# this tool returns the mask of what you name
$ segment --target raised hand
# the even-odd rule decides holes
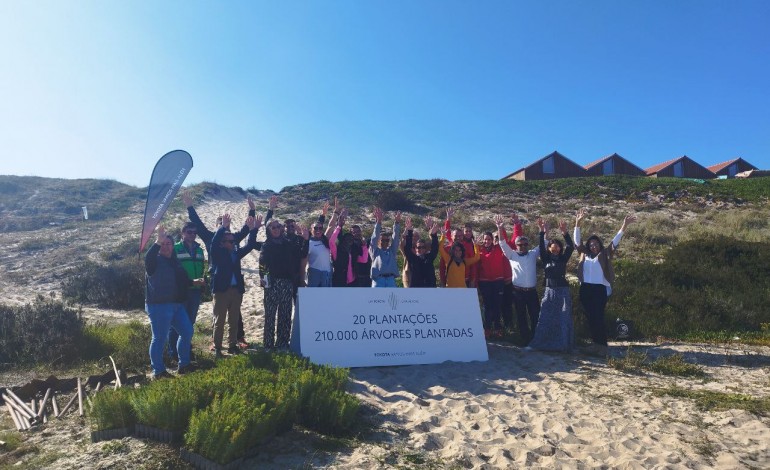
[[[402,215],[401,211],[396,211],[395,216],[395,223],[400,223],[402,219]]]
[[[625,230],[626,227],[631,223],[636,222],[637,218],[635,215],[629,214],[624,218],[623,224],[621,228],[621,230]]]
[[[446,209],[446,220],[451,220],[455,212],[455,211],[451,206]]]
[[[322,213],[324,217],[327,215],[330,204],[328,201],[325,201],[323,205],[322,212]],[[336,213],[336,210],[335,211]]]
[[[339,202],[337,196],[335,196],[334,201],[334,212],[339,214],[341,207],[339,204]]]
[[[231,215],[228,213],[226,213],[222,215],[222,225],[225,229],[229,229],[230,228],[231,220]]]
[[[429,231],[433,224],[433,218],[429,215],[428,215],[422,219],[427,229],[428,229]]]
[[[256,208],[255,203],[251,195],[249,194],[247,197],[247,203],[250,211],[251,210],[255,210]]]
[[[406,217],[405,224],[405,231],[409,231],[413,230],[412,220],[411,217]]]
[[[250,231],[253,231],[255,228],[255,218],[251,216],[248,216],[244,224],[248,227]]]
[[[511,216],[511,221],[512,225],[517,225],[521,223],[521,221],[517,213],[514,211]]]
[[[375,222],[381,224],[383,219],[383,214],[382,210],[378,207],[374,207],[374,214]]]
[[[185,205],[185,207],[192,207],[193,203],[193,200],[188,190],[184,188],[181,192],[181,196],[182,200]]]
[[[278,196],[274,195],[272,197],[271,195],[269,202],[269,206],[268,206],[270,210],[275,210],[275,209],[277,205],[277,197]]]
[[[430,227],[430,234],[433,235],[437,234],[440,229],[440,224],[434,221]]]
[[[498,229],[502,227],[504,223],[504,219],[502,215],[498,214],[493,217],[495,224],[498,228]]]
[[[545,232],[547,230],[547,226],[545,222],[542,218],[538,218],[536,222],[541,232]]]
[[[254,230],[257,230],[262,226],[263,222],[263,217],[261,214],[257,214],[254,219],[255,221],[255,225]]]
[[[588,213],[586,209],[585,208],[581,208],[577,211],[576,218],[576,226],[580,224],[585,217],[586,217]]]
[[[304,240],[309,240],[309,230],[308,226],[304,225],[302,225],[297,227],[297,230],[300,231],[302,236]]]
[[[567,232],[567,223],[565,220],[561,220],[560,222],[559,220],[559,228],[562,233],[566,234]]]
[[[157,239],[156,243],[161,246],[161,242],[167,237],[166,233],[165,228],[161,223],[157,227]]]

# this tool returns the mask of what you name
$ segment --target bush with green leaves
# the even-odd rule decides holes
[[[83,333],[83,343],[80,349],[83,359],[96,360],[111,356],[121,368],[135,369],[140,370],[145,368],[148,362],[148,348],[152,338],[150,326],[135,320],[124,324],[110,324],[103,322],[97,322],[85,326]]]
[[[45,298],[39,295],[33,303],[20,306],[0,304],[0,364],[17,364],[54,363],[69,364],[78,359],[84,322],[81,311],[67,307],[61,302]]]
[[[177,433],[183,433],[186,429],[193,410],[206,407],[214,397],[214,389],[212,382],[203,374],[191,374],[172,380],[162,380],[153,382],[130,396],[131,403],[136,415],[138,423]]]
[[[132,428],[136,422],[136,415],[130,400],[130,396],[134,393],[134,389],[126,388],[111,389],[107,388],[96,394],[92,400],[92,404],[89,410],[89,417],[93,429],[97,431],[124,428]]]
[[[65,274],[65,279],[62,284],[62,295],[72,301],[87,304],[93,304],[103,308],[124,309],[140,309],[144,307],[145,293],[145,277],[144,264],[133,257],[107,263],[103,265],[88,261],[77,267],[69,270]]]
[[[661,263],[646,262],[638,263],[620,260],[615,264],[617,276],[614,292],[608,307],[608,323],[616,317],[633,320],[640,336],[680,336],[696,331],[758,331],[761,324],[770,322],[770,287],[770,242],[749,242],[723,236],[684,241],[672,248]]]

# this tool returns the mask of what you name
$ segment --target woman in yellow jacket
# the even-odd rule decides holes
[[[478,247],[474,242],[474,253],[473,257],[465,258],[465,247],[459,241],[455,241],[451,247],[451,254],[447,250],[445,246],[445,236],[442,234],[439,244],[439,253],[446,266],[446,287],[455,288],[466,287],[466,269],[478,262],[480,258]]]

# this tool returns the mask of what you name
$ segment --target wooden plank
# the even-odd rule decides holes
[[[116,364],[112,356],[108,356],[112,363],[115,376],[115,389],[119,388],[122,386],[118,370],[116,366]]]
[[[57,401],[56,396],[54,393],[51,398],[52,405],[55,418],[59,416],[59,410]]]
[[[15,409],[20,415],[26,419],[34,419],[35,415],[30,414],[28,410],[23,407],[6,395],[3,396],[4,401]]]
[[[5,404],[8,411],[18,431],[21,431],[23,428],[20,419],[17,415],[15,410],[10,404],[7,400]]]
[[[78,376],[77,383],[77,392],[79,411],[79,416],[84,416],[83,401],[83,388],[81,379]]]
[[[24,401],[20,399],[17,395],[7,388],[6,391],[7,394],[30,415],[30,417],[34,417],[36,415],[35,414]]]
[[[52,388],[48,388],[40,405],[40,409],[38,411],[37,418],[39,419],[43,417],[46,406],[52,392]]]
[[[74,403],[78,396],[78,395],[79,394],[75,393],[62,410],[57,417],[62,417],[69,409]]]

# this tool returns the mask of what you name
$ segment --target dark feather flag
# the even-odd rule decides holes
[[[181,150],[175,150],[164,155],[156,164],[149,184],[139,251],[141,253],[159,222],[193,166],[193,160],[188,152]]]

